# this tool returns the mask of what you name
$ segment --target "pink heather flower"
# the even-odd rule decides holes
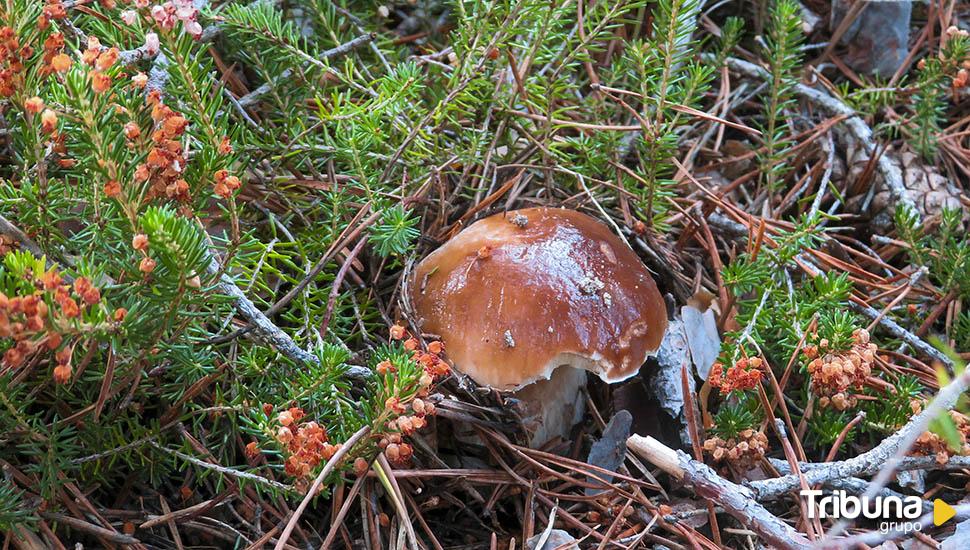
[[[196,21],[192,21],[184,23],[185,31],[192,37],[197,39],[201,37],[203,30],[200,24]]]
[[[198,13],[198,9],[193,5],[192,0],[168,0],[162,4],[153,6],[151,10],[151,16],[163,30],[170,30],[175,26],[176,22],[181,21],[185,32],[197,39],[201,36],[203,30],[201,24],[197,22]]]
[[[150,0],[135,0],[134,3],[137,8],[142,9],[143,9],[149,6],[150,2]]]
[[[148,55],[152,56],[156,55],[159,51],[160,47],[159,36],[155,33],[147,33],[145,36],[145,48]]]
[[[120,16],[123,22],[127,25],[134,25],[137,19],[137,13],[133,10],[125,10],[120,13]]]
[[[165,6],[172,6],[168,3],[164,6],[160,5],[156,5],[152,7],[151,14],[154,19],[162,29],[169,30],[173,28],[175,24],[175,19]]]

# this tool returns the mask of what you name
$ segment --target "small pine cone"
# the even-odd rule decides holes
[[[944,208],[960,210],[966,215],[966,210],[962,203],[960,190],[933,166],[924,162],[914,153],[906,151],[896,156],[889,152],[884,153],[901,171],[903,185],[914,202],[919,214],[924,218],[938,215]],[[895,209],[897,202],[878,174],[876,180],[877,190],[866,213],[872,216],[873,228],[878,231],[888,230],[893,227]],[[855,159],[850,161],[851,167],[847,181],[855,181],[866,169],[869,162],[869,155],[859,147],[849,155]],[[859,209],[864,203],[866,192],[851,198],[848,202],[848,207]]]

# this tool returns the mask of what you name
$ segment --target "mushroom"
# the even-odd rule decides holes
[[[510,392],[523,403],[531,432],[530,443],[539,445],[555,435],[565,435],[584,413],[578,390],[585,385],[587,370],[610,384],[635,376],[647,358],[657,352],[667,325],[665,303],[647,269],[630,247],[598,220],[577,211],[539,207],[497,214],[475,222],[418,263],[410,283],[410,298],[421,330],[439,336],[455,369],[481,385]]]

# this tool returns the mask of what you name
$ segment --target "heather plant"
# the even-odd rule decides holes
[[[801,63],[801,55],[799,48],[803,40],[797,3],[789,0],[778,0],[772,3],[766,36],[763,49],[769,64],[770,78],[769,89],[764,100],[764,121],[762,125],[765,152],[761,157],[763,182],[768,188],[773,189],[778,185],[779,179],[784,177],[788,167],[784,160],[791,143],[787,119],[794,104],[793,87],[797,80],[797,71]]]
[[[913,84],[914,91],[911,101],[911,114],[900,129],[913,148],[927,159],[935,159],[938,149],[938,138],[941,132],[941,121],[944,120],[948,104],[947,99],[959,90],[967,85],[970,71],[966,61],[970,58],[970,36],[965,30],[952,27],[945,30],[945,39],[936,55],[931,54],[919,60],[917,76]]]
[[[97,485],[96,499],[129,480],[154,486],[188,467],[206,482],[292,497],[318,474],[348,437],[367,426],[371,435],[326,481],[333,484],[383,450],[393,462],[407,463],[414,451],[407,440],[434,415],[433,387],[448,372],[438,343],[405,336],[388,306],[395,289],[363,286],[366,278],[404,269],[444,181],[454,188],[453,199],[480,195],[509,175],[494,168],[501,164],[539,167],[546,187],[574,192],[596,187],[632,154],[637,168],[621,175],[636,219],[663,226],[673,195],[672,163],[686,107],[698,107],[713,72],[695,56],[700,46],[693,32],[701,4],[692,0],[663,1],[647,36],[596,73],[590,70],[604,40],[646,8],[640,1],[572,3],[459,1],[450,6],[449,54],[424,56],[377,33],[386,14],[372,6],[316,2],[281,7],[268,2],[205,4],[183,1],[73,4],[56,0],[7,0],[0,8],[0,111],[7,136],[0,173],[0,213],[25,239],[3,244],[0,383],[5,389],[1,458],[44,499],[56,499],[74,479]],[[0,522],[29,516],[38,504],[13,488],[0,493]],[[601,91],[581,99],[575,92],[590,85]],[[595,117],[596,131],[584,130],[581,117]],[[266,311],[259,322],[239,312]],[[584,22],[579,32],[569,30],[579,14]],[[629,131],[631,112],[640,129]]]
[[[867,201],[889,181],[878,158],[895,152],[855,136],[859,124],[883,123],[876,136],[929,159],[957,156],[963,129],[942,137],[967,85],[967,34],[954,27],[923,51],[910,74],[875,84],[834,76],[829,62],[806,68],[820,33],[806,34],[801,3],[788,0],[758,3],[759,16],[698,0],[617,1],[481,0],[358,1],[0,0],[0,530],[24,539],[68,535],[101,546],[179,541],[181,526],[213,545],[329,544],[417,545],[416,528],[437,548],[436,530],[469,545],[463,523],[524,542],[550,516],[598,522],[589,538],[665,529],[697,546],[732,546],[671,518],[636,471],[617,472],[610,490],[588,498],[605,469],[587,470],[581,459],[609,421],[611,391],[595,380],[584,395],[592,421],[569,447],[527,448],[516,397],[478,387],[452,372],[441,335],[423,333],[408,301],[414,262],[483,215],[526,206],[568,207],[597,215],[639,253],[676,306],[711,293],[722,343],[718,360],[686,404],[698,407],[693,455],[737,477],[793,444],[801,460],[880,442],[924,409],[933,391],[961,375],[932,363],[913,341],[881,326],[890,321],[965,353],[970,346],[968,251],[963,211],[900,210],[889,233],[874,238],[853,198]],[[945,459],[964,451],[970,422],[958,413],[938,417],[917,442],[916,452]],[[869,151],[872,160],[861,176],[846,149]],[[822,109],[803,93],[807,86],[830,102]]]

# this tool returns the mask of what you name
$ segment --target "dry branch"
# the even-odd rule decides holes
[[[46,519],[60,523],[78,531],[101,538],[114,543],[128,545],[140,544],[139,539],[78,519],[74,517],[52,512],[40,512],[40,516]]]
[[[243,479],[268,486],[285,492],[289,492],[293,491],[293,487],[249,472],[237,470],[202,460],[186,454],[163,446],[153,441],[149,441],[149,445],[161,451],[168,453],[194,465],[217,472],[221,474],[236,478]]]
[[[879,546],[885,542],[899,539],[912,533],[904,530],[904,522],[900,522],[885,532],[873,531],[825,542],[819,544],[818,548],[825,550],[849,549]],[[952,507],[956,513],[953,523],[970,519],[970,505],[964,504]],[[924,528],[933,526],[933,512],[924,515],[913,523],[920,523]]]
[[[927,470],[952,471],[966,469],[970,469],[970,456],[952,456],[946,463],[940,464],[937,460],[935,456],[908,456],[899,463],[897,471]],[[803,472],[828,466],[832,463],[820,462],[800,462],[799,467]],[[779,465],[784,461],[776,463],[772,459],[772,464],[780,469]],[[787,468],[787,462],[784,462],[784,468]]]
[[[899,166],[895,164],[887,153],[879,148],[874,140],[872,131],[863,119],[857,115],[855,111],[838,99],[817,89],[798,83],[795,89],[800,96],[830,115],[835,116],[841,115],[846,117],[836,128],[837,133],[846,134],[861,145],[864,150],[872,157],[878,157],[877,168],[896,203],[903,206],[918,216],[919,211],[908,190],[905,186]],[[731,69],[748,77],[769,82],[769,75],[766,70],[752,63],[735,58],[729,57],[724,61]]]
[[[323,61],[348,53],[361,46],[372,42],[377,36],[373,33],[369,33],[357,37],[336,47],[321,53],[317,58],[308,58],[306,62],[321,68],[329,74],[338,78],[343,78]],[[257,104],[261,98],[271,92],[276,85],[271,82],[267,82],[244,96],[239,98],[238,103],[243,108]],[[292,77],[295,72],[291,69],[287,69],[280,74],[279,81],[283,82]]]
[[[238,313],[252,325],[255,338],[260,341],[273,347],[290,359],[301,364],[318,364],[320,360],[317,356],[300,348],[292,338],[265,316],[235,283],[233,279],[226,273],[220,273],[219,264],[213,256],[206,271],[211,275],[219,274],[218,286],[221,292],[231,297]],[[358,382],[365,380],[370,376],[370,370],[366,368],[357,366],[347,366],[346,377]]]
[[[861,495],[867,490],[869,482],[861,478],[853,477],[851,478],[841,478],[831,480],[824,485],[834,490],[841,490],[847,493]],[[792,473],[791,468],[787,461],[774,458],[768,458],[768,460],[773,467],[783,474],[787,475]],[[803,472],[811,469],[827,467],[828,463],[800,463],[799,467]],[[907,496],[890,489],[883,489],[878,496],[887,497],[892,496],[902,498]],[[931,509],[932,505],[924,500],[924,510]],[[910,457],[913,458],[928,458],[935,462],[935,458],[931,457]],[[900,470],[906,469],[901,466]]]
[[[945,386],[922,412],[912,417],[909,422],[898,431],[867,452],[843,461],[829,463],[825,468],[809,469],[802,474],[806,481],[812,485],[833,480],[880,473],[879,477],[871,484],[867,493],[875,493],[884,486],[878,482],[884,481],[899,468],[916,438],[924,432],[932,420],[955,406],[960,396],[970,385],[970,370],[966,370]],[[758,500],[768,499],[797,490],[800,486],[799,475],[788,475],[778,478],[751,482],[747,484]]]
[[[702,498],[710,499],[720,506],[744,525],[762,537],[765,542],[778,548],[793,549],[812,549],[812,543],[799,532],[772,514],[757,502],[752,492],[748,489],[724,479],[703,463],[693,460],[684,452],[670,448],[653,438],[634,435],[627,440],[627,445],[638,454],[671,475],[681,480]]]

